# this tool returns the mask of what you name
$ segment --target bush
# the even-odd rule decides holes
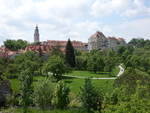
[[[44,110],[44,109],[49,108],[51,107],[52,99],[53,91],[52,93],[53,88],[51,83],[49,79],[45,79],[43,82],[43,80],[38,82],[36,87],[34,91],[34,100],[37,106],[38,106]]]
[[[67,87],[65,83],[63,81],[59,81],[56,87],[55,93],[54,97],[55,95],[54,99],[55,107],[61,109],[63,109],[67,107],[69,103],[69,95],[68,97],[69,93],[69,87]]]

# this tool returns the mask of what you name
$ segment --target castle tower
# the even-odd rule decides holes
[[[39,42],[39,37],[40,39],[38,27],[37,25],[34,32],[34,40],[35,44],[37,42]]]

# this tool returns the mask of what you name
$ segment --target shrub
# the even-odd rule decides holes
[[[45,79],[43,82],[43,80],[38,82],[36,87],[34,91],[34,100],[37,106],[38,106],[44,110],[44,109],[49,108],[51,107],[52,99],[53,91],[52,93],[53,88],[49,79]]]
[[[54,97],[55,95],[54,99],[55,107],[61,109],[62,109],[66,108],[69,103],[69,95],[68,97],[69,93],[69,87],[67,87],[65,83],[63,81],[59,81],[56,87],[55,93]]]

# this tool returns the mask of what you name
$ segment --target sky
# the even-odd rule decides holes
[[[110,36],[121,37],[128,41],[134,38],[141,37],[146,39],[150,39],[150,0],[0,0],[0,45],[7,39],[21,39],[26,40],[33,43],[33,37],[35,26],[38,25],[40,34],[40,41],[53,40],[66,40],[69,38],[72,40],[77,40],[85,42],[88,42],[88,38],[97,31],[103,32],[105,36]]]

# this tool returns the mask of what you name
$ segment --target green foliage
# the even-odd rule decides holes
[[[149,84],[150,78],[150,76],[148,74],[137,69],[129,68],[127,68],[124,74],[116,79],[115,83],[117,87],[118,85],[118,88],[121,84],[122,85],[126,86],[127,95],[130,95],[135,92],[135,90],[137,86],[137,85],[136,81],[139,80],[144,84]]]
[[[128,43],[131,45],[138,48],[144,47],[145,48],[149,48],[150,46],[150,40],[145,40],[142,38],[134,38]]]
[[[113,113],[111,112],[120,113],[125,113],[123,112],[132,113],[149,113],[150,109],[149,107],[150,103],[149,99],[150,99],[149,85],[148,84],[146,85],[142,85],[144,84],[140,82],[142,81],[137,81],[137,86],[134,93],[131,95],[130,96],[126,95],[126,86],[118,88],[117,88],[116,92],[117,91],[116,95],[117,95],[117,103],[113,103],[106,108],[105,111],[107,113]],[[113,99],[112,102],[114,102],[114,100],[116,97],[116,96],[112,98]]]
[[[36,52],[28,51],[30,52],[27,52],[18,56],[14,59],[14,65],[16,65],[16,68],[13,70],[17,70],[15,71],[19,73],[21,72],[28,68],[30,72],[34,75],[36,75],[40,72],[38,72],[39,70],[37,69],[40,69],[41,65],[41,60]]]
[[[19,65],[15,64],[11,63],[13,64],[8,64],[6,69],[3,73],[4,76],[10,79],[15,78],[17,78],[18,74],[18,70],[19,72],[18,68],[17,70],[18,66]]]
[[[28,113],[85,113],[87,112],[83,109],[71,109],[61,110],[57,109],[53,110],[43,110],[45,111],[38,109],[37,109],[33,107],[34,108],[29,108],[28,112],[29,111]],[[1,111],[4,113],[21,113],[22,111],[22,109],[20,108],[8,108],[10,109],[5,110],[7,109]]]
[[[53,55],[57,56],[61,56],[59,57],[64,58],[64,54],[62,52],[60,48],[60,46],[57,46],[52,48],[52,53],[51,51],[50,56],[55,56]]]
[[[21,85],[21,90],[20,88],[21,92],[21,104],[23,107],[23,113],[27,113],[27,109],[31,102],[32,102],[32,97],[31,99],[32,95],[33,90],[32,92],[33,89],[32,87],[33,77],[31,72],[30,74],[30,72],[27,68],[25,71],[21,73],[20,79]]]
[[[66,61],[71,67],[75,67],[76,63],[75,58],[75,54],[74,47],[73,47],[71,42],[69,38],[67,43],[65,53],[66,51],[65,56]]]
[[[62,75],[67,72],[68,72],[68,69],[65,64],[63,59],[59,56],[51,56],[44,66],[43,69],[44,72],[48,74],[50,72],[51,72],[53,77],[58,81],[62,79]]]
[[[98,110],[101,111],[103,98],[102,94],[98,93],[96,89],[95,91],[95,89],[92,85],[91,81],[88,77],[88,79],[85,79],[85,83],[83,87],[82,89],[81,87],[80,97],[83,107],[86,108],[87,112],[91,113],[93,109],[94,110]]]
[[[44,109],[49,108],[53,105],[50,104],[52,103],[53,89],[52,85],[49,79],[44,79],[46,80],[42,80],[38,81],[36,88],[35,86],[34,95],[34,101],[36,104],[38,106],[44,110]]]
[[[20,49],[24,49],[28,44],[28,42],[20,39],[18,40],[8,40],[4,41],[4,43],[5,47],[13,51],[16,51]]]
[[[87,63],[87,67],[89,71],[93,71],[95,73],[98,71],[103,71],[104,70],[104,66],[105,66],[102,56],[101,58],[98,53],[94,53],[96,54],[91,55],[88,60]]]
[[[87,66],[87,60],[85,56],[76,56],[76,68],[80,70],[86,70]]]
[[[150,88],[149,84],[150,78],[150,50],[149,52],[150,45],[149,41],[141,39],[137,39],[130,42],[127,46],[118,47],[117,51],[110,50],[100,51],[94,50],[90,52],[75,51],[70,54],[70,50],[65,52],[71,56],[73,56],[72,53],[76,56],[73,58],[64,56],[60,53],[59,48],[55,48],[51,55],[50,59],[44,63],[41,60],[38,53],[32,52],[27,52],[23,54],[17,56],[13,59],[7,60],[0,59],[0,75],[8,76],[6,78],[12,78],[20,75],[21,81],[21,86],[18,83],[18,79],[10,79],[15,96],[18,95],[19,89],[21,88],[21,93],[22,107],[26,109],[32,102],[32,97],[34,96],[36,104],[43,109],[50,107],[54,104],[57,108],[63,109],[67,107],[71,109],[68,105],[68,95],[73,96],[76,100],[75,107],[85,107],[90,113],[98,109],[107,113],[148,113],[150,110],[149,108],[150,104],[150,96],[149,92]],[[32,83],[32,76],[41,74],[41,66],[43,70],[48,75],[49,71],[57,81],[61,80],[64,73],[68,72],[68,68],[63,61],[64,57],[67,63],[71,60],[71,68],[75,66],[75,69],[83,70],[85,71],[74,71],[68,75],[90,77],[108,77],[105,75],[100,74],[97,72],[105,72],[109,73],[114,76],[118,73],[118,69],[115,67],[122,63],[125,65],[126,70],[124,74],[115,80],[115,87],[113,87],[114,80],[94,80],[90,81],[86,80],[85,85],[83,79],[64,77],[64,81],[69,85],[70,93],[67,89],[67,86],[63,83],[59,82],[59,83],[54,82],[52,83],[47,80],[43,79],[45,77],[38,76],[34,77],[34,82]],[[86,111],[74,110],[54,110],[54,112],[78,113],[86,113]],[[103,90],[103,93],[109,93],[105,97],[104,101],[101,93],[94,89]],[[29,112],[45,112],[43,111],[34,109],[36,110],[31,109]],[[79,101],[78,94],[81,86],[80,98],[82,103],[82,105]],[[32,85],[37,88],[35,88],[34,95],[32,95]],[[54,93],[52,84],[57,86],[57,87]],[[18,98],[14,97],[14,104],[19,102],[15,102]],[[48,112],[53,113],[53,111],[44,111]],[[19,109],[15,112],[21,112]],[[92,73],[87,71],[88,70],[92,71]],[[53,94],[54,98],[51,100]],[[41,79],[42,81],[36,82]],[[72,46],[68,49],[73,48]]]
[[[69,103],[69,91],[70,91],[68,86],[66,86],[66,85],[63,81],[59,81],[56,87],[54,97],[54,101],[56,108],[62,109],[67,108],[67,107]]]
[[[7,65],[7,60],[3,58],[0,58],[0,79],[3,79],[3,74],[5,73]]]

